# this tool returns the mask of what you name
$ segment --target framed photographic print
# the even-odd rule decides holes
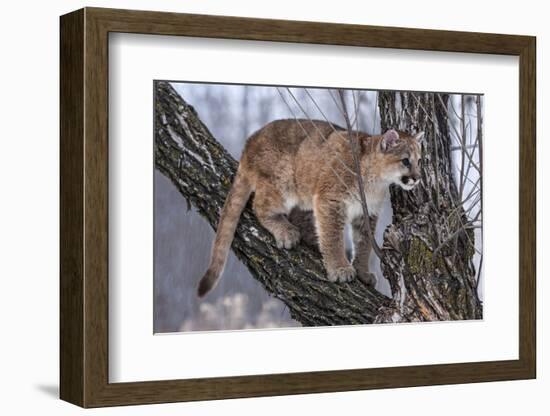
[[[84,407],[138,404],[535,378],[536,372],[535,293],[535,37],[89,8],[61,16],[61,383],[60,398]]]

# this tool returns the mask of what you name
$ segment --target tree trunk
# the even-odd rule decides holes
[[[392,128],[425,132],[422,159],[422,182],[415,190],[407,192],[393,186],[390,192],[393,211],[392,224],[384,231],[384,254],[381,264],[384,275],[390,282],[395,309],[389,309],[378,317],[377,321],[424,321],[480,319],[482,315],[482,306],[477,294],[476,272],[473,263],[473,230],[462,227],[467,220],[460,202],[451,162],[451,141],[446,109],[448,96],[441,95],[441,100],[432,93],[379,92],[379,105],[382,131]]]
[[[332,283],[325,280],[325,272],[319,252],[304,243],[291,250],[278,249],[271,235],[258,222],[249,203],[241,216],[232,246],[233,251],[268,292],[286,304],[292,317],[305,326],[367,324],[379,319],[380,312],[391,309],[391,299],[365,286],[357,279],[349,283]],[[226,196],[232,183],[238,164],[216,140],[199,118],[195,110],[178,95],[168,82],[156,82],[155,87],[155,167],[168,177],[187,201],[189,207],[193,205],[215,230]]]

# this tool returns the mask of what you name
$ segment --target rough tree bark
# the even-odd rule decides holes
[[[407,122],[427,131],[426,164],[422,189],[409,193],[392,190],[392,202],[394,209],[394,223],[386,230],[382,265],[385,277],[389,280],[393,295],[391,299],[365,286],[357,279],[349,283],[332,283],[327,281],[319,252],[304,242],[291,250],[277,249],[273,238],[257,221],[249,203],[241,217],[232,247],[237,256],[269,293],[286,304],[292,317],[305,326],[360,324],[423,320],[471,319],[481,317],[481,307],[475,291],[475,272],[471,261],[472,253],[463,250],[463,236],[459,235],[457,241],[458,251],[451,252],[446,248],[433,260],[431,254],[436,246],[439,216],[456,207],[452,197],[457,192],[451,177],[446,126],[441,112],[436,109],[438,124],[419,114],[419,108],[406,101],[411,117]],[[189,208],[194,207],[215,229],[238,164],[215,139],[192,107],[179,96],[169,83],[158,81],[155,85],[155,165],[158,170],[168,177],[187,201]],[[397,127],[393,121],[397,119],[395,96],[382,94],[380,102],[383,127]],[[429,109],[434,105],[428,98],[421,98]]]
[[[248,268],[253,276],[275,297],[283,301],[288,307],[292,317],[305,326],[360,324],[373,323],[381,311],[390,308],[391,300],[379,293],[366,287],[358,280],[348,283],[334,283],[324,280],[325,273],[319,252],[304,243],[291,250],[277,249],[273,238],[257,221],[249,203],[241,217],[232,247],[237,256]],[[187,201],[189,207],[193,206],[215,229],[226,197],[231,185],[238,164],[214,138],[208,129],[201,121],[194,109],[179,96],[169,83],[157,82],[155,86],[155,166],[168,177]]]
[[[382,131],[392,128],[407,130],[413,128],[426,133],[423,148],[422,184],[413,191],[405,192],[397,188],[391,189],[391,199],[393,210],[392,224],[384,231],[384,255],[381,264],[384,275],[390,282],[395,309],[386,311],[385,316],[378,316],[379,321],[404,321],[419,320],[424,321],[478,319],[482,318],[482,306],[477,294],[476,274],[473,262],[474,251],[472,244],[474,237],[473,230],[462,230],[462,223],[468,221],[460,204],[452,166],[450,145],[451,141],[445,105],[449,96],[442,95],[441,101],[432,94],[381,92],[378,97]],[[442,224],[449,216],[453,219],[450,224]],[[450,239],[453,243],[440,245]],[[459,215],[449,215],[453,211]]]

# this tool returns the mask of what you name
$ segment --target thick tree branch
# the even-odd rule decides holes
[[[241,216],[232,247],[238,258],[247,266],[254,278],[260,282],[267,291],[287,305],[293,318],[306,326],[361,324],[386,321],[392,314],[391,300],[377,292],[366,287],[357,279],[349,283],[334,283],[324,280],[325,273],[319,252],[303,243],[291,250],[277,249],[272,236],[259,224],[249,204]],[[192,107],[185,102],[167,82],[156,82],[155,87],[155,167],[169,178],[183,196],[215,229],[226,197],[231,185],[238,164],[214,138]]]

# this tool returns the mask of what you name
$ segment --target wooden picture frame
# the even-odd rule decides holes
[[[342,391],[536,378],[536,373],[536,185],[536,154],[535,143],[536,113],[535,66],[536,42],[534,37],[522,36],[289,21],[92,8],[86,8],[62,16],[60,22],[61,103],[60,236],[60,395],[62,399],[83,407],[91,407]],[[108,103],[108,36],[110,32],[305,43],[508,55],[519,56],[520,179],[519,326],[519,360],[514,360],[297,373],[122,383],[110,383],[108,376]]]

